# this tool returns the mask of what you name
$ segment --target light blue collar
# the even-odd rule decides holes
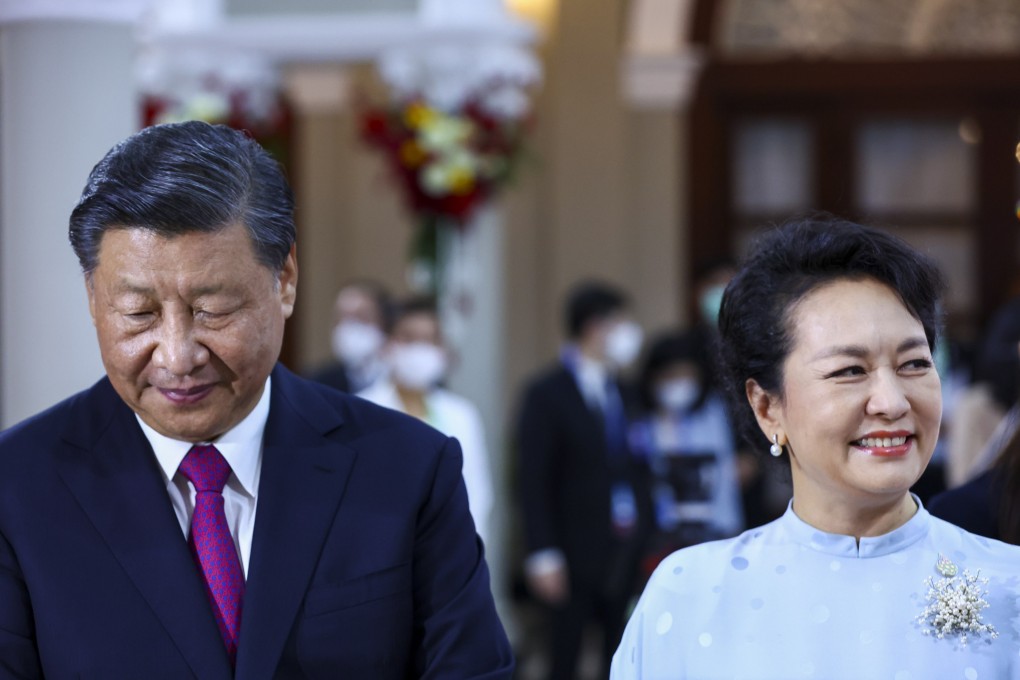
[[[916,495],[911,494],[917,505],[917,511],[905,524],[886,534],[872,537],[861,537],[859,546],[856,537],[825,532],[810,525],[797,516],[793,509],[793,500],[788,506],[787,510],[777,522],[793,542],[819,552],[850,558],[868,558],[884,556],[897,552],[922,539],[929,532],[931,516]]]

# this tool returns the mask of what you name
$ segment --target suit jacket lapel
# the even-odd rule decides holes
[[[213,617],[203,584],[171,505],[153,453],[133,414],[115,393],[106,379],[95,386],[76,409],[64,437],[69,444],[57,461],[58,472],[126,573],[175,642],[196,676],[204,678],[229,678],[232,674],[228,658]]]
[[[278,367],[273,374],[270,414],[267,424],[252,549],[243,610],[237,664],[237,678],[272,678],[313,573],[325,538],[335,516],[355,460],[355,452],[323,436],[341,425],[341,419],[333,407],[315,392],[304,387],[287,371]]]

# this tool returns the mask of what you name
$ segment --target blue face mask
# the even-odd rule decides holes
[[[713,326],[717,326],[723,296],[725,289],[725,285],[721,284],[717,284],[707,288],[701,295],[699,299],[699,305],[702,316],[706,322]]]

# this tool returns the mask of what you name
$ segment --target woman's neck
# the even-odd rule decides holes
[[[795,487],[793,505],[794,511],[800,519],[818,529],[830,533],[856,537],[858,544],[861,538],[884,535],[902,526],[917,512],[918,506],[913,497],[907,492],[890,500],[876,499],[872,502],[839,502],[830,497],[826,499],[814,499],[808,494],[797,494]]]
[[[402,405],[404,412],[421,420],[427,420],[428,412],[425,392],[409,389],[399,385],[395,385],[397,393]]]

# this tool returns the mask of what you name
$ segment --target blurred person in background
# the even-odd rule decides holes
[[[946,452],[947,484],[952,489],[986,472],[1016,430],[1017,401],[1020,396],[1020,359],[1017,352],[1017,344],[1020,340],[1020,297],[1005,304],[996,312],[978,345],[971,384],[963,389],[957,398],[947,442]]]
[[[783,513],[790,491],[789,470],[771,458],[759,456],[736,438],[731,436],[736,442],[736,467],[740,489],[744,526],[758,526],[774,519]],[[701,344],[706,355],[713,364],[717,362],[719,334],[718,321],[721,303],[726,286],[738,270],[738,262],[730,257],[722,256],[705,260],[694,267],[694,290],[697,314],[696,320],[690,332]],[[724,399],[730,422],[734,422],[733,405]],[[714,384],[718,394],[725,393],[720,384]]]
[[[469,506],[477,531],[484,543],[488,538],[489,518],[493,503],[493,490],[488,449],[481,416],[474,404],[442,386],[450,369],[450,354],[444,344],[441,326],[436,306],[432,299],[415,297],[399,303],[394,309],[391,330],[380,354],[386,368],[384,375],[357,395],[377,404],[403,412],[427,423],[441,432],[458,440],[463,452],[463,476],[467,489]]]
[[[525,579],[532,595],[547,606],[551,660],[550,678],[568,680],[576,676],[584,631],[587,623],[596,622],[604,633],[603,674],[622,632],[627,604],[635,589],[639,556],[650,511],[640,502],[648,497],[639,459],[632,455],[627,441],[629,394],[620,383],[619,372],[634,362],[641,349],[643,333],[631,315],[625,294],[610,284],[592,281],[579,284],[570,292],[564,312],[568,341],[558,361],[531,380],[524,391],[517,428],[518,482],[527,555],[524,566]]]
[[[695,328],[710,333],[714,337],[718,332],[718,321],[722,298],[727,285],[737,271],[737,262],[730,257],[719,257],[707,260],[695,267],[694,290],[697,304],[698,320]]]
[[[1017,392],[1017,384],[1020,379],[1020,297],[1004,305],[994,317],[978,357],[978,375],[998,404],[1012,397],[1012,402],[1003,413],[1000,407],[993,412],[1002,414],[984,446],[980,442],[972,443],[977,453],[971,456],[966,465],[968,481],[932,498],[929,505],[931,513],[976,534],[1020,545],[1020,426],[1020,396]]]
[[[662,334],[650,347],[639,377],[639,392],[646,415],[632,425],[630,440],[633,451],[647,460],[652,474],[652,498],[656,530],[648,552],[648,574],[663,557],[677,549],[706,541],[737,535],[744,526],[734,438],[727,405],[716,389],[709,350],[696,332]]]
[[[356,279],[345,284],[338,292],[333,309],[334,323],[331,338],[331,345],[335,361],[321,367],[310,375],[311,379],[346,392],[358,392],[381,378],[386,368],[380,355],[390,323],[392,301],[388,290],[379,282],[369,279]]]

